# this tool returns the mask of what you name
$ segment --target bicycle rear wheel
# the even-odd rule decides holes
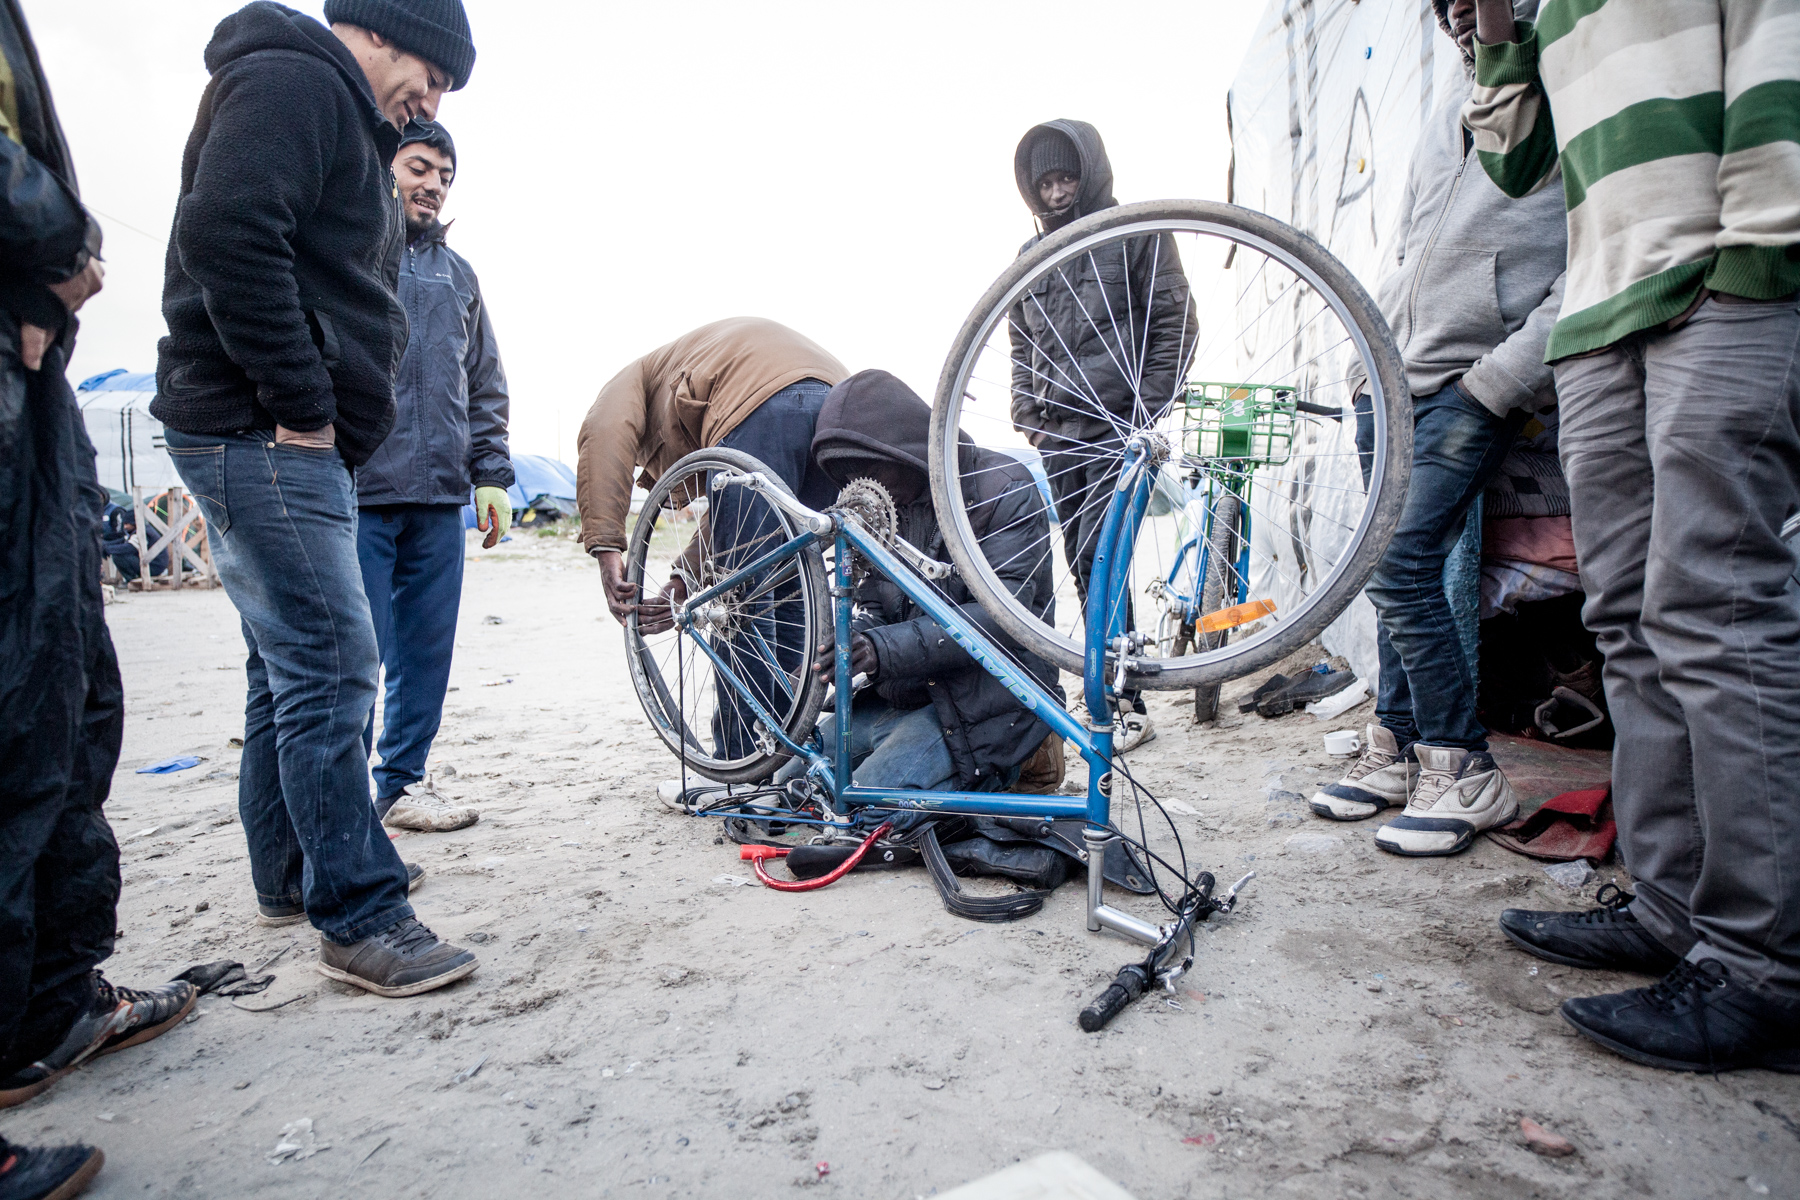
[[[634,612],[625,625],[628,667],[647,716],[660,738],[698,774],[723,783],[761,782],[792,756],[744,700],[747,692],[792,741],[803,744],[817,722],[827,684],[811,670],[820,643],[830,638],[829,601],[820,551],[816,543],[780,560],[697,609],[690,632],[669,628],[647,631],[644,615]],[[692,598],[800,533],[792,519],[761,496],[728,479],[758,471],[780,486],[772,472],[754,457],[726,448],[711,448],[685,456],[652,487],[630,536],[626,577],[646,600],[661,591],[661,580],[679,578]],[[731,687],[700,643],[700,638],[745,686],[742,691]]]
[[[1176,200],[1117,206],[1078,221],[1033,245],[995,282],[964,323],[939,379],[931,435],[931,484],[950,555],[977,599],[1019,643],[1073,673],[1082,670],[1086,568],[1129,443],[1146,437],[1162,458],[1147,513],[1129,550],[1129,586],[1097,601],[1126,607],[1127,621],[1152,634],[1140,659],[1158,659],[1128,678],[1132,688],[1183,688],[1223,682],[1279,660],[1321,633],[1367,582],[1399,519],[1411,464],[1410,402],[1400,356],[1374,302],[1344,267],[1313,239],[1265,215],[1216,202]],[[956,452],[959,434],[1035,463],[1054,499],[1057,527],[1024,552],[1050,563],[1057,605],[1041,620],[1006,587],[974,536],[964,507],[965,457]],[[1152,604],[1131,609],[1170,578],[1195,502],[1214,506],[1229,495],[1246,510],[1248,563],[1232,563],[1220,590],[1248,598],[1219,617],[1230,636],[1190,640],[1179,654],[1159,650]],[[1372,464],[1367,486],[1359,467],[1353,399],[1361,391],[1373,398]]]

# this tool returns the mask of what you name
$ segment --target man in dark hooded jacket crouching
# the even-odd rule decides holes
[[[852,640],[853,674],[867,674],[870,684],[853,703],[852,752],[856,785],[922,789],[998,790],[1015,785],[1029,759],[1033,777],[1054,757],[1059,778],[1061,741],[917,605],[890,581],[872,572],[859,586]],[[854,480],[872,480],[887,490],[895,504],[898,536],[936,559],[944,556],[944,544],[928,489],[929,406],[887,371],[869,370],[854,375],[833,387],[819,414],[811,453],[821,469],[840,487]],[[1028,467],[1009,455],[976,447],[965,438],[962,448],[965,506],[976,537],[1020,601],[1047,623],[1054,619],[1049,562],[1038,550],[1050,533],[1046,505]],[[965,616],[1060,699],[1056,670],[1005,636],[956,577],[936,585]],[[825,645],[817,670],[832,671],[832,646]],[[828,747],[835,737],[835,716],[820,724]],[[803,769],[796,759],[777,778],[791,778]]]

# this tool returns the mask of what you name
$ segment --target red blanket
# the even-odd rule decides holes
[[[1548,800],[1532,815],[1491,831],[1488,836],[1501,846],[1520,854],[1547,861],[1571,861],[1580,857],[1596,863],[1605,858],[1616,837],[1609,786],[1563,793]]]

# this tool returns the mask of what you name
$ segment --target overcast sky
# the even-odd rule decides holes
[[[1012,150],[1027,127],[1055,116],[1089,120],[1103,133],[1121,201],[1181,196],[1223,199],[1228,158],[1224,98],[1262,5],[1205,0],[1176,3],[922,2],[901,6],[798,2],[613,4],[578,0],[466,0],[479,57],[468,88],[447,97],[438,114],[457,141],[460,170],[444,215],[457,221],[450,240],[478,271],[511,383],[514,450],[573,457],[575,430],[599,386],[629,360],[704,322],[745,313],[781,320],[820,342],[852,368],[891,369],[928,399],[957,327],[1033,228],[1011,177]],[[201,55],[215,23],[240,5],[226,0],[23,0],[77,164],[84,197],[106,225],[107,289],[87,307],[71,375],[154,370],[163,260],[179,178],[179,160],[206,78]],[[323,0],[291,4],[318,17]]]

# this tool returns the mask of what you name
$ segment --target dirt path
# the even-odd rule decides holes
[[[99,1061],[3,1119],[9,1138],[93,1140],[109,1154],[95,1197],[770,1196],[809,1184],[859,1197],[925,1197],[1049,1149],[1071,1149],[1139,1197],[1726,1197],[1800,1194],[1800,1080],[1759,1073],[1692,1079],[1641,1069],[1589,1047],[1553,1014],[1558,999],[1628,982],[1539,964],[1507,946],[1492,923],[1503,906],[1578,906],[1533,864],[1486,845],[1455,861],[1396,860],[1371,848],[1372,827],[1318,822],[1297,798],[1337,773],[1309,716],[1192,730],[1176,696],[1152,701],[1161,736],[1131,760],[1157,794],[1192,810],[1176,816],[1191,858],[1228,881],[1253,864],[1260,875],[1239,912],[1206,928],[1198,964],[1175,999],[1143,1001],[1097,1037],[1078,1032],[1074,1014],[1133,953],[1119,940],[1084,932],[1079,886],[1063,887],[1041,914],[1008,927],[971,924],[946,914],[923,873],[858,876],[805,898],[764,891],[708,824],[663,812],[653,786],[672,773],[626,683],[618,630],[600,611],[596,573],[570,542],[521,536],[495,554],[471,549],[453,691],[433,766],[485,814],[471,830],[400,838],[400,851],[430,873],[413,900],[426,923],[481,952],[482,970],[467,983],[413,1000],[379,1000],[313,973],[314,935],[257,927],[234,796],[244,657],[235,616],[221,592],[130,598],[108,610],[124,666],[130,719],[110,813],[125,848],[120,948],[107,971],[122,984],[165,979],[192,964],[230,957],[254,966],[282,949],[271,990],[238,1002],[203,998],[198,1019],[147,1046]],[[1578,1156],[1544,1160],[1519,1144],[1521,1114],[1574,1140]],[[268,1162],[284,1126],[307,1117],[325,1151],[300,1161]],[[182,752],[208,756],[200,768],[170,776],[135,775],[134,768]],[[1360,725],[1368,705],[1332,724]]]

